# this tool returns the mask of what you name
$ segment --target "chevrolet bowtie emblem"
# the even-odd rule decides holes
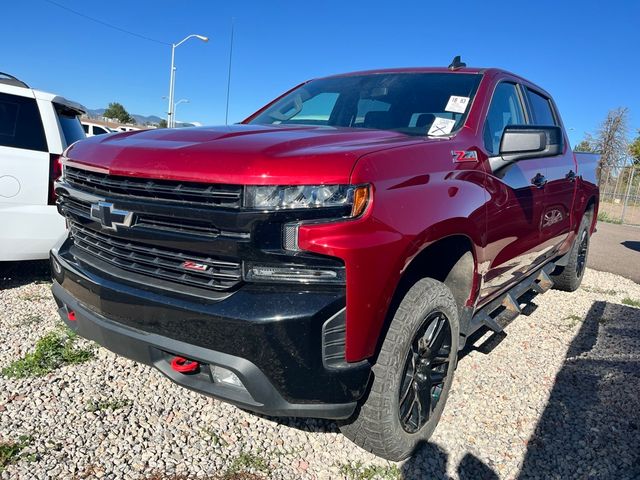
[[[91,205],[90,216],[94,219],[100,222],[103,227],[108,229],[115,230],[119,227],[130,227],[132,222],[133,212],[115,209],[113,203],[103,202],[99,202],[96,204]]]

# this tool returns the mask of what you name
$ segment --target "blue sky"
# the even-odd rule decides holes
[[[191,40],[177,49],[176,99],[187,98],[191,103],[179,105],[177,119],[219,125],[224,119],[231,18],[236,20],[231,94],[230,121],[239,121],[288,88],[308,78],[349,71],[383,67],[446,65],[459,53],[470,66],[501,67],[520,74],[550,91],[558,104],[573,144],[588,131],[594,131],[609,109],[626,105],[630,110],[630,125],[634,133],[640,126],[640,4],[637,0],[504,2],[368,1],[327,0],[316,2],[274,0],[270,1],[156,0],[89,2],[78,0],[54,0],[63,5],[122,28],[169,43],[176,42],[192,32],[212,37],[209,44]],[[105,107],[109,101],[120,101],[131,113],[165,115],[170,61],[170,48],[116,31],[77,16],[43,0],[4,2],[0,35],[0,70],[14,74],[36,88],[58,93],[92,108]]]

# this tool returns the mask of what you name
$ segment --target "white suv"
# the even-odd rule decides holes
[[[117,131],[110,128],[104,125],[98,125],[98,124],[82,120],[81,119],[81,123],[84,131],[87,138],[89,137],[106,134],[112,133],[116,133]]]
[[[14,77],[0,72],[0,261],[39,259],[48,259],[49,250],[65,232],[65,221],[56,211],[53,183],[61,173],[60,155],[71,143],[86,137],[78,117],[86,111],[83,106],[59,96],[32,89]]]

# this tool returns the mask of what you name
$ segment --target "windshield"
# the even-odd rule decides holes
[[[448,135],[461,127],[463,123],[481,78],[481,74],[443,73],[390,73],[326,78],[312,81],[291,92],[251,120],[251,124],[311,125],[388,130],[398,131],[410,135]]]

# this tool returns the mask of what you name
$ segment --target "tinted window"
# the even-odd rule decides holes
[[[502,83],[498,85],[495,90],[487,116],[485,123],[484,133],[485,147],[490,153],[497,154],[499,150],[500,143],[504,129],[507,125],[521,125],[526,123],[525,120],[521,102],[515,85],[510,83]]]
[[[379,100],[365,99],[360,99],[358,102],[356,112],[356,117],[352,125],[358,127],[364,127],[365,119],[366,115],[370,112],[388,112],[391,106],[390,104]]]
[[[104,129],[102,128],[97,126],[93,126],[93,134],[95,135],[99,135],[109,133]]]
[[[84,130],[85,134],[89,132],[89,126],[85,124],[82,124],[83,132]]]
[[[41,151],[47,151],[47,144],[39,110],[35,99],[0,93],[0,145],[10,147]]]
[[[298,123],[353,128],[365,128],[391,130],[413,135],[425,135],[436,117],[451,120],[447,131],[454,131],[462,126],[481,77],[481,74],[451,73],[384,73],[326,78],[312,81],[294,90],[252,119],[250,123],[265,124],[285,124]],[[446,110],[452,96],[468,98],[465,109]]]
[[[68,146],[78,140],[86,138],[86,136],[79,118],[80,113],[63,105],[58,104],[54,104],[63,133],[66,146]]]
[[[550,102],[547,98],[531,90],[527,89],[533,116],[533,123],[536,125],[545,125],[547,126],[556,125]]]
[[[303,103],[294,102],[288,106],[286,110],[282,112],[282,117],[286,119],[288,124],[321,124],[325,125],[329,122],[329,117],[334,107],[339,94],[335,92],[323,92],[307,99]]]

